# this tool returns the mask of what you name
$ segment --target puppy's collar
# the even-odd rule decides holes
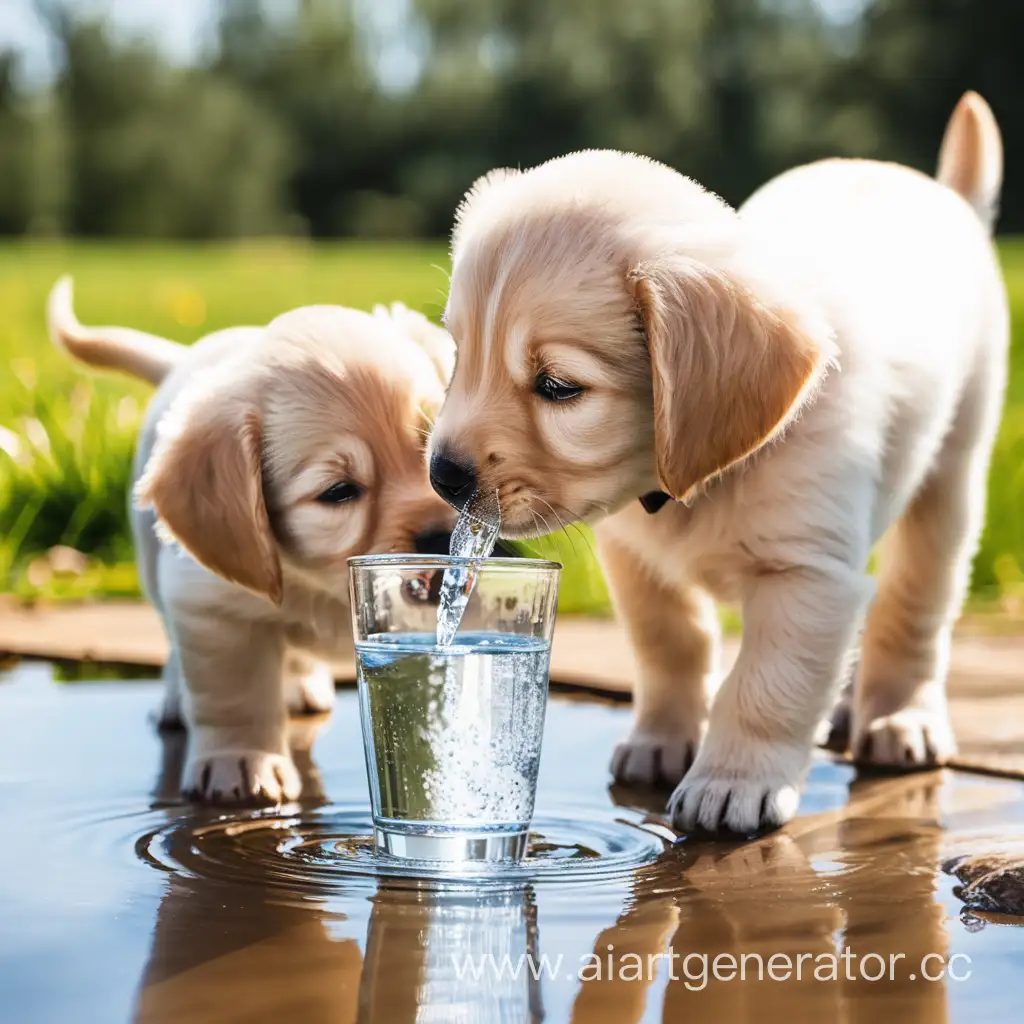
[[[663,491],[658,490],[647,493],[639,497],[640,503],[646,512],[651,515],[656,513],[667,503],[672,500],[671,496]]]

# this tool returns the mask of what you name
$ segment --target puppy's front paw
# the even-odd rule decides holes
[[[673,827],[682,832],[732,833],[748,835],[778,828],[795,815],[799,802],[801,781],[809,759],[809,750],[753,740],[722,746],[709,737],[691,770],[674,792],[669,804],[669,813]]]
[[[684,776],[694,761],[700,740],[699,732],[695,730],[693,735],[656,733],[636,726],[625,739],[614,749],[610,768],[615,781],[624,785],[638,785],[651,786],[662,785],[675,786]]]
[[[690,774],[675,790],[669,804],[669,813],[673,827],[680,832],[733,833],[739,835],[749,835],[776,829],[792,818],[797,810],[800,793],[797,785],[780,779],[758,778],[754,779],[719,777]]]
[[[300,777],[291,758],[278,754],[248,749],[234,749],[192,757],[185,768],[182,786],[182,795],[193,801],[225,806],[278,804],[297,799],[301,791]]]
[[[932,767],[943,763],[956,753],[956,745],[947,710],[944,706],[940,708],[905,708],[890,714],[867,720],[858,730],[853,743],[854,759],[861,764],[885,767],[910,769]]]
[[[332,671],[325,662],[312,663],[308,671],[291,673],[286,678],[286,691],[287,707],[290,714],[320,714],[332,711],[335,703],[335,685]]]

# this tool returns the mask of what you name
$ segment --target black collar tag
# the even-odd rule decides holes
[[[671,500],[671,496],[664,492],[659,490],[646,493],[639,498],[640,503],[646,512],[651,515],[655,514],[667,503]]]

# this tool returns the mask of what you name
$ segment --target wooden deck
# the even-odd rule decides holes
[[[1024,776],[1024,636],[971,636],[958,636],[953,649],[950,683],[951,704],[961,753],[955,765],[970,769]],[[147,666],[162,665],[168,646],[156,613],[146,604],[117,602],[25,608],[10,602],[0,605],[0,653],[37,658]],[[551,679],[557,685],[628,698],[633,676],[633,662],[623,630],[613,621],[565,618],[560,619],[552,652]],[[335,676],[341,684],[353,684],[356,670],[351,656],[335,662]],[[726,653],[729,662],[735,657],[736,642],[728,643]]]

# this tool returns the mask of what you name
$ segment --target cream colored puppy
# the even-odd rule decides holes
[[[794,815],[818,724],[829,709],[866,619],[853,711],[853,742],[859,759],[880,765],[917,766],[941,762],[955,750],[944,692],[951,628],[958,615],[983,517],[987,466],[999,415],[1007,360],[1008,320],[1004,287],[989,236],[1002,174],[1000,133],[984,100],[969,93],[955,110],[943,145],[937,182],[903,166],[839,159],[797,168],[768,183],[737,212],[689,179],[642,157],[606,151],[576,153],[525,172],[497,171],[473,186],[457,214],[447,324],[458,348],[457,368],[431,442],[434,486],[455,505],[475,486],[499,490],[504,534],[522,537],[573,519],[595,523],[605,569],[638,661],[635,725],[613,757],[614,776],[631,783],[678,782],[669,808],[677,828],[742,832],[779,825]],[[745,626],[739,659],[719,688],[719,643],[712,597],[740,602]],[[876,600],[867,558],[883,534],[887,539]]]
[[[54,339],[83,363],[120,370],[160,386],[146,416],[134,463],[137,503],[131,512],[142,587],[163,618],[171,647],[162,720],[173,724],[183,711],[191,732],[182,788],[187,796],[216,803],[273,802],[297,798],[301,785],[286,744],[287,709],[323,711],[334,705],[333,679],[327,664],[316,659],[351,647],[347,558],[358,553],[445,550],[454,514],[430,488],[424,456],[427,428],[440,406],[454,355],[448,334],[399,305],[370,314],[329,306],[298,308],[262,328],[243,327],[214,333],[190,348],[124,328],[85,328],[74,317],[70,280],[63,279],[50,295],[49,322]]]

